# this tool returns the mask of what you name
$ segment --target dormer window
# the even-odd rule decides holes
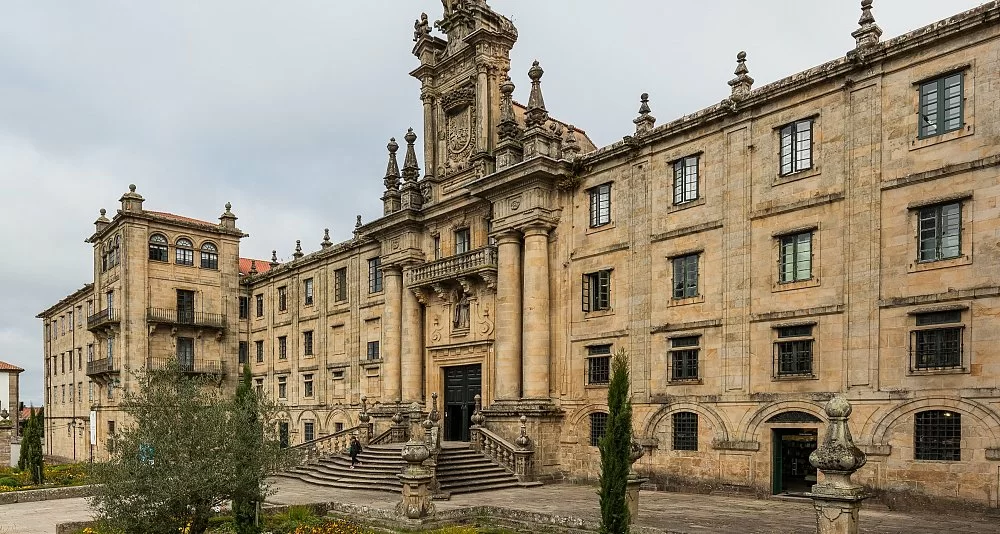
[[[181,265],[193,266],[193,243],[188,239],[182,238],[177,240],[176,244],[175,263]]]
[[[165,236],[161,234],[153,234],[149,240],[149,260],[163,262],[168,262],[168,242]]]
[[[218,269],[218,248],[212,243],[205,242],[201,247],[201,254],[200,265],[202,268],[213,269]]]

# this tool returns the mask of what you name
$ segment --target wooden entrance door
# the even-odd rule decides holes
[[[448,367],[443,368],[445,389],[444,408],[444,439],[450,441],[470,441],[469,429],[471,425],[471,420],[475,407],[474,397],[481,392],[482,377],[480,364],[462,366]]]

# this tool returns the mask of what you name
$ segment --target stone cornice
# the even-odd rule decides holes
[[[554,185],[555,179],[569,175],[572,171],[570,162],[563,160],[557,160],[548,156],[540,155],[500,170],[470,183],[467,188],[472,195],[494,200],[523,188],[525,184],[540,183],[538,184]]]
[[[306,255],[301,258],[280,264],[266,272],[242,277],[241,284],[246,286],[252,287],[261,282],[265,282],[278,277],[286,275],[292,272],[344,254],[351,255],[365,246],[378,243],[377,241],[362,236],[354,239],[339,243]]]
[[[44,319],[46,318],[60,309],[75,302],[84,296],[93,293],[93,283],[88,283],[80,289],[65,297],[55,304],[36,315],[36,318]]]
[[[86,239],[86,243],[95,243],[116,232],[120,225],[130,218],[138,219],[160,224],[203,232],[209,232],[219,235],[224,235],[234,237],[238,239],[250,236],[237,228],[233,229],[224,228],[221,224],[214,224],[206,222],[198,222],[194,220],[184,220],[163,216],[145,211],[139,212],[126,212],[119,210],[108,226],[101,231],[96,232]]]

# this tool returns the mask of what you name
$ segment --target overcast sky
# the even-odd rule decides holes
[[[92,248],[84,243],[101,206],[113,213],[131,182],[146,199],[145,207],[215,221],[229,201],[249,237],[242,242],[242,255],[267,259],[274,248],[282,259],[290,256],[297,238],[308,252],[317,249],[327,226],[335,242],[350,238],[356,213],[367,222],[378,216],[388,137],[400,138],[409,126],[422,133],[418,82],[407,75],[418,63],[411,54],[413,21],[425,10],[433,21],[441,16],[440,0],[249,0],[8,2],[0,24],[0,237],[6,259],[0,266],[0,359],[22,367],[22,402],[42,404],[42,325],[35,315],[91,280]],[[759,86],[840,56],[853,47],[860,10],[857,0],[702,0],[697,2],[654,0],[490,0],[491,7],[513,19],[521,35],[511,57],[517,100],[527,101],[527,69],[535,58],[544,66],[543,91],[551,115],[584,128],[600,147],[633,132],[639,93],[650,92],[653,114],[662,123],[715,103],[728,95],[737,51],[747,50],[750,73]],[[978,5],[979,0],[876,0],[874,14],[887,39]]]

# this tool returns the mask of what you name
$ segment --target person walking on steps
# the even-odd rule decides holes
[[[348,451],[351,459],[351,468],[353,469],[359,463],[357,459],[358,454],[362,451],[362,447],[359,441],[356,436],[352,436]]]

